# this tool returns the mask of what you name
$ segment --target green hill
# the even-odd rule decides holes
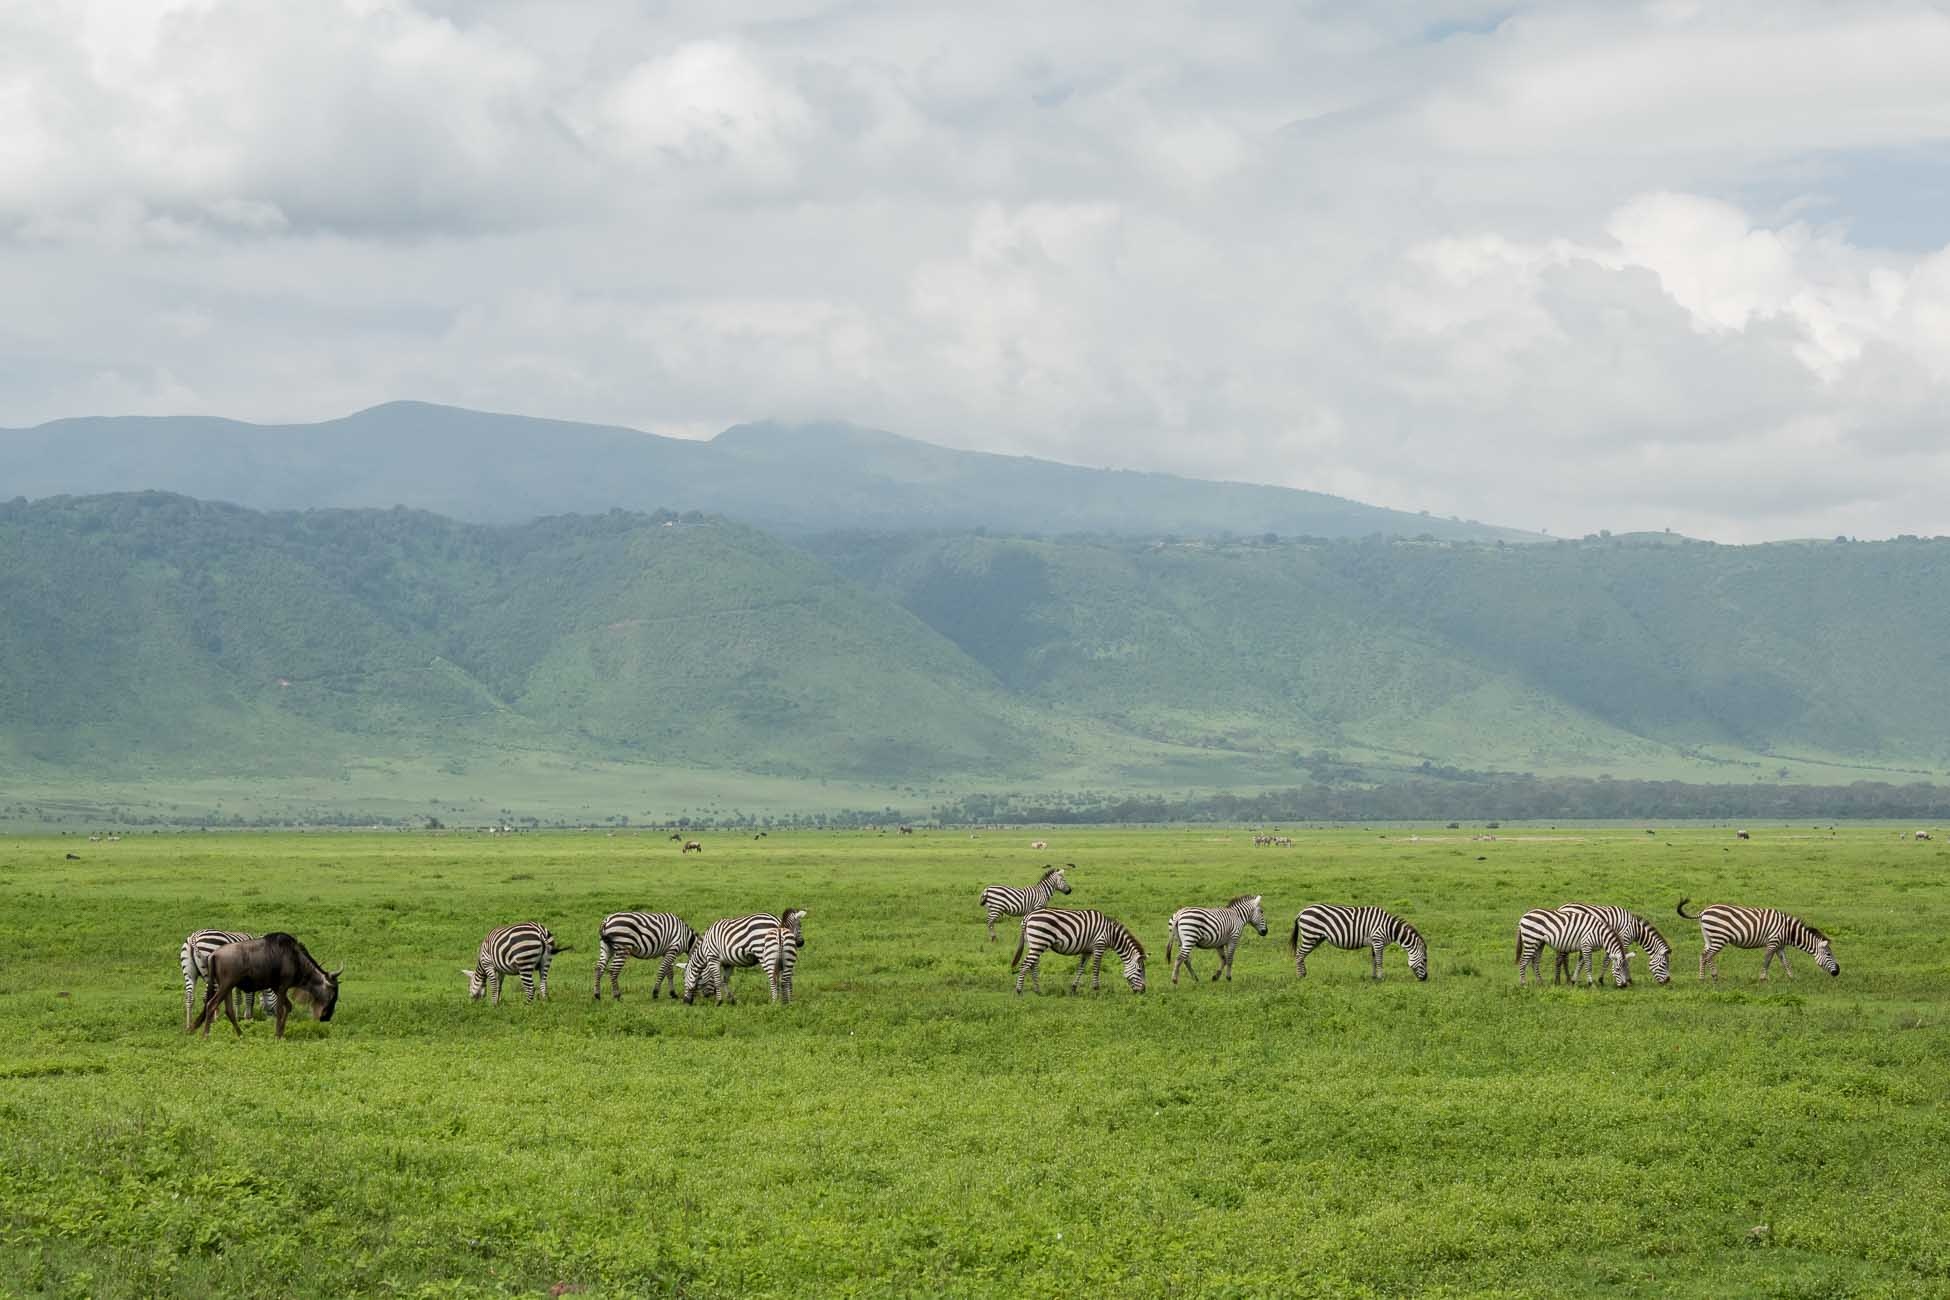
[[[973,790],[1226,790],[1464,770],[1739,782],[1935,776],[1950,762],[1950,541],[1724,547],[1659,538],[1523,546],[1366,541],[1143,542],[830,534],[796,548],[749,527],[693,512],[553,517],[511,526],[467,524],[408,509],[263,513],[158,492],[0,504],[0,792],[210,782],[305,793],[306,807],[409,807],[462,791],[487,808],[523,803],[638,813],[749,790],[800,806],[956,796]]]
[[[734,427],[707,442],[661,437],[626,429],[398,401],[318,424],[265,426],[205,417],[68,419],[20,430],[0,430],[0,498],[161,490],[264,509],[407,506],[476,522],[520,522],[554,513],[700,508],[788,536],[860,527],[890,530],[986,527],[996,532],[1085,531],[1152,536],[1280,533],[1335,537],[1381,534],[1466,539],[1535,539],[1513,530],[1384,509],[1314,492],[1070,466],[1041,460],[962,451],[844,424],[756,424]]]

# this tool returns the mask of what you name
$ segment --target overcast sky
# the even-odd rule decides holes
[[[400,397],[702,435],[751,418],[842,418],[956,446],[1276,483],[1560,533],[1665,527],[1722,540],[1950,532],[1950,7],[1928,4],[1293,4],[1022,4],[666,3],[12,0],[0,21],[0,427],[86,413],[212,413],[265,421],[322,419]]]

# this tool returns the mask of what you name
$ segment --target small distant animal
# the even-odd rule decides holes
[[[680,842],[683,838],[680,833],[673,833],[667,838],[673,842]]]
[[[702,852],[702,847],[701,842],[693,840],[683,842],[680,853],[688,853],[693,851]]]
[[[1042,840],[1036,840],[1031,842],[1030,847],[1035,850],[1043,850],[1047,848],[1046,842]]]
[[[1914,839],[1918,841],[1930,841],[1932,837],[1930,832],[1920,830],[1915,832]]]
[[[1065,868],[1048,868],[1036,884],[1025,890],[1001,885],[992,885],[982,889],[979,899],[987,914],[988,936],[990,942],[996,941],[995,922],[1004,915],[1025,916],[1045,907],[1054,893],[1070,894],[1072,890],[1065,876],[1065,870],[1074,868],[1074,864],[1066,864]]]
[[[75,861],[81,860],[79,856],[72,852],[67,852],[65,855],[66,860]]]
[[[1748,840],[1751,838],[1749,832],[1745,830],[1736,830],[1736,838],[1740,840]]]
[[[293,988],[304,991],[312,1004],[314,1020],[327,1023],[334,1013],[343,969],[327,972],[293,935],[276,931],[260,938],[223,945],[211,953],[207,961],[211,979],[201,1012],[191,1031],[200,1027],[206,1039],[218,1007],[223,1006],[238,1037],[242,1037],[231,996],[236,991],[248,995],[270,991],[276,996],[276,1037],[282,1039],[291,1005],[290,993]]]
[[[897,832],[902,835],[911,835],[915,832],[911,825],[900,825]]]

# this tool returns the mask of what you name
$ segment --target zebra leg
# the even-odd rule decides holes
[[[672,995],[676,995],[677,988],[675,976],[677,951],[673,949],[665,953],[659,966],[656,981],[653,985],[653,1000],[659,996],[661,988],[666,978],[670,980]]]
[[[1296,949],[1296,967],[1297,977],[1302,978],[1306,976],[1305,960],[1308,954],[1317,946],[1319,941],[1309,937],[1304,940]]]
[[[1212,977],[1212,982],[1218,982],[1222,974],[1229,982],[1232,953],[1231,945],[1221,949],[1218,954],[1219,966]]]
[[[1090,954],[1086,951],[1080,958],[1071,987],[1069,991],[1072,995],[1077,994],[1084,971],[1089,966]]]
[[[1092,985],[1093,994],[1100,991],[1100,980],[1103,951],[1103,947],[1097,947],[1093,954]]]
[[[988,942],[993,943],[996,941],[996,935],[995,926],[998,914],[990,913],[987,920],[988,936]]]
[[[1371,944],[1372,966],[1372,978],[1377,981],[1382,980],[1383,960],[1386,945],[1385,941]]]
[[[1568,980],[1575,984],[1575,974],[1570,969],[1569,953],[1562,950],[1554,950],[1555,956],[1553,975],[1553,985],[1557,984],[1562,980]]]
[[[1778,950],[1779,960],[1785,974],[1790,980],[1794,979],[1789,961],[1788,949],[1784,946]]]
[[[731,975],[733,967],[727,963],[720,962],[719,968],[718,991],[718,1005],[735,1005],[735,995],[731,987]]]
[[[503,972],[496,970],[493,975],[493,981],[492,1006],[498,1007],[502,994]]]

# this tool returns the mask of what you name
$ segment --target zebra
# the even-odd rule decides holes
[[[1700,979],[1705,979],[1710,968],[1713,979],[1718,980],[1717,955],[1722,946],[1765,949],[1760,979],[1768,980],[1768,967],[1777,955],[1787,976],[1793,979],[1785,948],[1794,946],[1810,954],[1818,967],[1837,977],[1841,971],[1827,935],[1795,917],[1771,908],[1758,908],[1721,904],[1710,905],[1690,917],[1683,910],[1688,898],[1678,903],[1678,914],[1686,919],[1699,921],[1704,947],[1700,960]]]
[[[1670,963],[1671,947],[1658,930],[1642,917],[1621,907],[1592,905],[1583,903],[1568,903],[1558,910],[1592,913],[1613,927],[1626,944],[1636,943],[1645,951],[1649,969],[1656,984],[1667,985],[1671,976]],[[1570,953],[1560,948],[1557,953],[1553,982],[1568,974]]]
[[[254,936],[248,933],[203,929],[191,933],[184,940],[178,955],[184,984],[186,1032],[191,1028],[195,1017],[195,986],[198,980],[209,980],[208,958],[212,952],[228,943],[251,940]],[[249,1017],[254,1020],[263,1015],[275,1015],[275,992],[266,991],[254,998],[246,995]]]
[[[1517,927],[1516,948],[1520,986],[1526,985],[1528,974],[1534,974],[1541,986],[1540,949],[1546,944],[1562,952],[1574,950],[1580,954],[1577,967],[1572,973],[1573,985],[1579,973],[1586,974],[1588,988],[1596,985],[1596,970],[1592,958],[1593,950],[1601,946],[1610,960],[1613,983],[1622,988],[1629,983],[1628,952],[1618,931],[1597,913],[1568,910],[1534,909],[1521,916]]]
[[[1174,912],[1168,921],[1167,961],[1172,963],[1172,984],[1178,984],[1180,964],[1196,978],[1191,962],[1191,950],[1196,947],[1214,949],[1219,952],[1219,969],[1211,976],[1214,983],[1223,975],[1230,982],[1234,954],[1246,927],[1251,925],[1263,938],[1269,933],[1259,895],[1240,895],[1218,908],[1186,907]],[[1174,945],[1178,948],[1177,959],[1173,960]]]
[[[512,973],[519,974],[527,1002],[534,1002],[538,977],[541,997],[548,999],[548,969],[554,956],[572,949],[557,944],[548,928],[537,923],[525,922],[496,928],[487,934],[480,945],[475,966],[460,972],[468,977],[470,1000],[480,1000],[491,979],[493,987],[492,1005],[499,1006],[504,976]]]
[[[595,968],[595,999],[600,1001],[603,978],[608,973],[614,998],[620,999],[619,977],[627,958],[661,959],[652,995],[657,999],[667,978],[674,998],[677,994],[677,957],[691,952],[697,938],[696,932],[675,914],[630,911],[610,914],[603,920],[599,934],[598,959]]]
[[[1345,950],[1369,949],[1372,954],[1372,978],[1381,980],[1384,950],[1391,941],[1404,948],[1409,966],[1419,981],[1428,979],[1428,951],[1426,942],[1413,926],[1382,908],[1316,904],[1303,908],[1295,918],[1288,946],[1295,956],[1298,977],[1306,977],[1306,955],[1323,942]]]
[[[1024,976],[1028,975],[1036,992],[1040,994],[1040,960],[1044,950],[1081,957],[1070,991],[1075,994],[1086,966],[1092,966],[1092,992],[1100,991],[1101,959],[1106,948],[1114,949],[1121,961],[1125,979],[1135,994],[1145,992],[1145,951],[1135,934],[1121,923],[1094,909],[1044,909],[1026,913],[1011,968],[1016,972],[1015,993],[1021,996]]]
[[[1046,908],[1053,893],[1071,894],[1071,888],[1065,876],[1065,870],[1076,868],[1073,862],[1062,868],[1048,868],[1036,884],[1025,890],[1001,885],[991,885],[981,890],[980,903],[986,909],[989,941],[994,942],[996,938],[995,926],[998,919],[1006,915],[1025,916],[1032,912]]]
[[[797,949],[804,946],[803,925],[806,909],[788,907],[782,915],[758,914],[717,920],[697,939],[685,971],[683,1002],[691,1005],[700,992],[711,994],[718,1004],[736,1003],[730,988],[730,970],[734,967],[759,967],[767,973],[773,1002],[789,1002]]]

